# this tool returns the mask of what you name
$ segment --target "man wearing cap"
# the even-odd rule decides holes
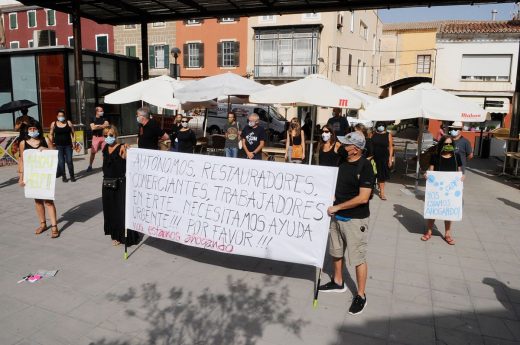
[[[356,267],[357,292],[348,311],[353,315],[361,313],[365,307],[367,300],[365,291],[367,276],[367,266],[366,259],[369,216],[369,203],[374,183],[374,174],[370,162],[362,155],[366,144],[364,135],[358,132],[353,132],[338,140],[346,145],[345,149],[348,155],[346,159],[340,164],[337,179],[334,205],[328,208],[328,213],[331,218],[329,242],[329,253],[333,259],[334,271],[331,282],[319,287],[321,292],[343,292],[347,289],[342,275],[344,260],[345,249],[347,250],[349,263]]]
[[[462,164],[462,172],[465,173],[465,169],[467,165],[467,160],[473,159],[473,152],[472,147],[470,143],[467,139],[463,137],[461,133],[462,127],[462,122],[456,121],[458,122],[453,122],[449,129],[449,133],[452,138],[455,148],[455,152],[459,154],[461,158]]]

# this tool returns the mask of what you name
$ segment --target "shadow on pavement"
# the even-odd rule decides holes
[[[161,292],[155,284],[144,284],[139,288],[130,288],[123,295],[109,294],[106,299],[120,303],[127,304],[125,313],[128,319],[138,319],[145,322],[148,326],[141,339],[147,339],[136,343],[145,345],[172,344],[204,344],[221,345],[240,344],[255,345],[262,337],[267,326],[275,325],[299,337],[301,330],[309,323],[294,316],[294,312],[287,305],[289,301],[289,290],[287,286],[280,286],[281,278],[266,275],[261,283],[254,285],[240,279],[234,279],[228,276],[224,293],[213,292],[209,287],[198,294],[174,286],[166,292]],[[113,341],[103,339],[91,343],[91,345],[124,345],[128,343],[117,340]]]
[[[0,184],[0,189],[3,188],[8,187],[14,185],[18,183],[18,177],[13,177],[1,183]]]
[[[82,171],[76,173],[75,176],[77,180],[87,177],[91,175],[98,174],[96,173],[102,172],[102,168],[100,167],[98,168],[94,168],[92,171],[88,172],[86,170],[82,170]],[[101,187],[101,178],[100,180],[100,189]]]
[[[520,290],[512,289],[502,282],[492,278],[484,278],[482,283],[493,287],[496,297],[505,308],[486,308],[482,311],[464,311],[464,307],[450,306],[450,302],[446,301],[446,307],[432,314],[414,315],[413,310],[405,312],[411,316],[391,317],[388,315],[378,315],[371,319],[366,318],[359,322],[351,322],[347,321],[335,328],[336,334],[334,340],[327,344],[332,345],[359,344],[381,345],[388,344],[419,344],[456,345],[469,344],[473,345],[488,344],[500,345],[513,344],[520,344],[520,334],[517,329],[520,316],[515,310],[512,303],[520,298]],[[367,308],[376,308],[377,306],[368,304]]]
[[[394,204],[394,216],[408,232],[423,235],[426,229],[425,220],[423,215],[414,210],[408,208],[398,204]],[[442,235],[435,224],[431,235],[436,236],[442,236]],[[423,224],[422,226],[418,226],[418,224]]]
[[[93,217],[102,212],[102,201],[101,196],[97,198],[75,206],[68,210],[58,219],[58,223],[65,223],[60,225],[60,233],[62,233],[66,230],[73,224],[78,222],[82,223],[86,222]]]
[[[497,198],[497,200],[501,201],[506,205],[514,208],[518,210],[520,210],[520,203],[517,203],[504,198]]]

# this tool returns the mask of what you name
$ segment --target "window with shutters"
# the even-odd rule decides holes
[[[359,33],[362,38],[366,40],[368,40],[368,26],[362,21],[360,21],[360,31]]]
[[[297,28],[259,29],[255,29],[255,62],[254,72],[255,78],[300,78],[317,72],[318,61],[319,31],[320,29],[316,26],[308,28]]]
[[[137,56],[137,46],[135,45],[129,45],[125,46],[125,54],[126,56],[135,57]]]
[[[418,55],[417,58],[417,73],[422,74],[428,74],[430,73],[431,63],[431,55]]]
[[[221,23],[232,23],[236,21],[236,18],[234,17],[222,17],[217,20]]]
[[[349,54],[348,69],[348,74],[349,76],[352,75],[352,54]]]
[[[237,67],[239,64],[239,42],[233,41],[223,41],[218,44],[218,66],[221,67]]]
[[[340,47],[336,47],[336,71],[340,71],[341,67],[341,49]]]
[[[362,85],[362,66],[361,61],[359,58],[357,61],[357,85],[360,86]]]
[[[29,40],[28,41],[28,46],[29,48],[34,47],[34,43],[33,39]]]
[[[127,30],[128,30],[136,29],[136,24],[130,24],[128,25],[124,25],[124,29]]]
[[[185,25],[200,25],[202,22],[202,20],[200,19],[190,19],[185,21]]]
[[[37,26],[36,15],[36,11],[34,10],[30,10],[32,11],[27,11],[28,21],[28,26],[29,28],[33,28]]]
[[[71,14],[68,14],[68,25],[72,25],[73,23],[73,19]]]
[[[302,16],[302,20],[319,20],[320,18],[320,14],[318,13],[304,13]]]
[[[19,41],[11,41],[10,44],[10,48],[13,49],[17,49],[21,46],[19,46]]]
[[[9,24],[10,30],[16,30],[18,28],[17,17],[17,13],[10,13],[9,16]]]
[[[355,27],[355,12],[351,12],[351,19],[350,26],[350,30],[353,34]]]
[[[465,54],[462,56],[461,67],[461,79],[465,81],[484,81],[488,82],[497,81],[510,81],[511,77],[512,55],[508,54]]]
[[[154,28],[161,27],[165,27],[166,25],[166,23],[164,22],[154,22],[153,24],[152,22],[152,27]]]
[[[74,37],[72,36],[68,36],[68,44],[70,47],[74,47]]]
[[[106,53],[108,53],[108,35],[106,34],[99,34],[101,35],[96,35],[96,51]]]
[[[46,18],[47,26],[55,26],[56,24],[55,14],[55,10],[46,9]]]
[[[158,45],[154,46],[154,56],[155,62],[154,64],[156,69],[162,69],[166,68],[165,61],[165,53],[164,46],[162,45]]]
[[[204,46],[203,43],[194,42],[185,44],[184,43],[183,50],[183,62],[185,68],[202,68],[204,64],[204,60],[203,51]]]

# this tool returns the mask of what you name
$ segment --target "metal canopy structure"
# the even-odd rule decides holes
[[[372,9],[384,9],[408,7],[424,7],[448,5],[466,5],[482,3],[507,3],[512,1],[466,0],[443,0],[431,1],[409,0],[274,0],[53,0],[20,0],[24,5],[35,5],[68,13],[74,13],[74,5],[78,3],[81,16],[103,24],[110,24],[115,25],[178,20],[184,20],[196,18],[211,18],[241,16],[253,16],[271,14],[307,13],[314,12],[363,10]]]

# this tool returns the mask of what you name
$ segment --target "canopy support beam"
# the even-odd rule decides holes
[[[143,80],[145,80],[149,79],[149,68],[148,35],[148,29],[147,24],[148,24],[146,20],[141,21],[141,40],[142,72]]]
[[[81,27],[81,20],[80,1],[73,2],[73,13],[72,17],[73,21],[74,57],[75,94],[75,115],[74,122],[80,126],[80,130],[83,130],[83,152],[85,155],[88,151],[86,130],[87,132],[87,127],[85,113],[84,83],[83,78],[82,42]]]

